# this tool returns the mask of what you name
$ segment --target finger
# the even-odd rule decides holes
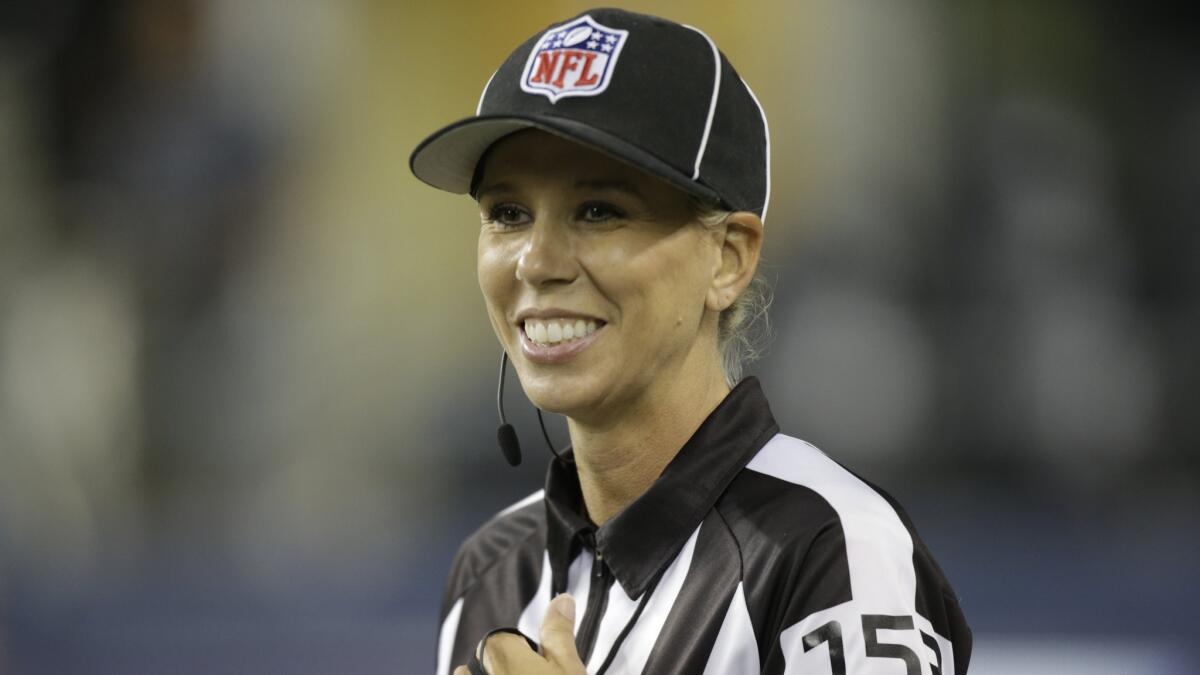
[[[552,600],[548,607],[541,626],[540,637],[544,654],[546,658],[568,672],[583,672],[584,666],[577,650],[574,637],[575,613],[576,609],[573,597],[568,594],[561,594]]]
[[[486,671],[492,675],[515,675],[533,672],[539,663],[545,665],[540,655],[533,651],[523,637],[510,633],[498,633],[487,638],[480,660]]]
[[[452,675],[470,675],[468,667],[464,665],[457,668],[453,671]]]

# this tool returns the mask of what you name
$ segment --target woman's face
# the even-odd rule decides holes
[[[705,299],[721,259],[720,245],[711,233],[695,221],[689,200],[682,192],[649,175],[573,142],[539,131],[522,131],[499,142],[488,155],[477,190],[483,221],[478,243],[477,273],[493,327],[514,364],[528,397],[540,408],[599,423],[653,395],[655,385],[676,381],[697,364],[716,364],[716,312],[706,311]]]

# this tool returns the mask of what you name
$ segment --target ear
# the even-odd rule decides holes
[[[753,279],[759,260],[763,242],[764,228],[761,218],[752,212],[740,211],[729,214],[723,225],[723,238],[721,242],[721,258],[706,297],[706,306],[709,310],[720,312],[732,305]]]

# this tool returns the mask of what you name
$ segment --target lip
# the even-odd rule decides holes
[[[543,364],[559,364],[569,361],[591,345],[606,328],[607,324],[600,325],[594,332],[582,338],[575,339],[568,342],[544,345],[533,342],[524,331],[523,324],[518,324],[521,341],[522,352],[526,358],[533,362]],[[562,313],[549,315],[559,317],[570,315]],[[540,318],[531,314],[528,318]]]

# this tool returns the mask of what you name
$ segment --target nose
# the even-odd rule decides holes
[[[537,286],[558,282],[569,283],[576,277],[578,270],[575,259],[570,235],[565,226],[545,218],[539,218],[530,228],[528,237],[518,259],[516,274],[518,279],[532,285]]]

